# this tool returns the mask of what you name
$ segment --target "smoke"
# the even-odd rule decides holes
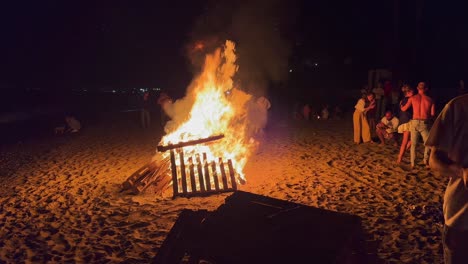
[[[256,96],[266,95],[268,86],[286,80],[288,75],[288,63],[292,44],[286,36],[295,16],[296,11],[290,1],[272,0],[243,0],[239,1],[213,1],[196,22],[191,36],[191,40],[187,47],[189,58],[195,73],[202,65],[204,56],[220,46],[227,39],[231,39],[236,42],[239,70],[235,77],[236,84],[242,89]]]
[[[167,133],[173,131],[190,118],[192,108],[195,102],[195,94],[194,90],[202,82],[206,81],[202,71],[206,61],[218,49],[224,46],[226,40],[233,40],[236,44],[235,53],[237,57],[236,63],[239,67],[233,78],[234,87],[242,90],[248,93],[250,99],[245,105],[246,116],[243,120],[247,125],[247,135],[251,136],[259,134],[267,123],[267,112],[271,105],[267,97],[267,87],[286,80],[288,75],[288,63],[292,45],[285,36],[291,23],[295,17],[290,1],[272,0],[242,0],[238,1],[212,1],[203,14],[195,21],[190,42],[185,46],[194,77],[192,82],[187,89],[186,96],[163,108],[171,119],[166,125],[165,129]],[[221,62],[223,68],[232,63]],[[221,68],[219,72],[225,72]]]

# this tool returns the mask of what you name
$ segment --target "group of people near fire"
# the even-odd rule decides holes
[[[395,91],[393,89],[390,100],[384,100],[384,94],[381,85],[371,91],[367,90],[362,91],[362,97],[357,101],[353,115],[354,139],[354,144],[367,143],[374,143],[371,138],[374,131],[379,139],[381,145],[389,143],[397,147],[398,143],[398,134],[401,134],[401,144],[399,153],[397,159],[397,163],[400,163],[406,150],[410,148],[410,162],[412,167],[415,167],[416,150],[419,134],[425,143],[429,134],[430,124],[435,114],[435,107],[434,100],[426,94],[428,89],[424,82],[419,82],[415,91],[410,85],[402,85],[401,90],[403,97],[399,102],[395,103],[394,96]],[[429,156],[429,149],[427,146],[424,152],[423,163],[427,165]]]
[[[468,259],[468,95],[462,89],[459,96],[448,102],[435,120],[435,109],[434,100],[427,94],[428,88],[424,82],[419,82],[415,91],[408,85],[402,85],[401,90],[403,97],[395,104],[395,99],[387,100],[391,104],[381,104],[385,101],[379,91],[363,91],[362,97],[357,101],[353,115],[354,133],[354,144],[367,143],[372,144],[371,130],[375,130],[382,146],[387,142],[397,146],[398,142],[397,138],[401,138],[401,144],[396,163],[400,163],[406,150],[410,148],[410,159],[411,167],[415,167],[416,151],[419,135],[421,135],[424,146],[424,151],[422,163],[449,180],[444,196],[443,207],[444,220],[445,224],[442,237],[445,263],[467,263]],[[399,113],[396,117],[394,113]]]

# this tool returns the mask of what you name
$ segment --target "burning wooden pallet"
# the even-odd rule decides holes
[[[208,160],[206,153],[197,154],[187,159],[188,163],[185,162],[183,147],[206,143],[221,139],[225,135],[220,135],[212,137],[162,146],[158,146],[158,151],[162,152],[170,150],[170,158],[172,179],[173,193],[173,197],[182,196],[184,197],[210,195],[208,194],[227,192],[236,190],[237,186],[235,174],[231,160],[224,161],[220,156],[217,162]],[[179,164],[176,163],[178,159]]]
[[[170,177],[166,177],[170,172],[170,161],[167,159],[162,159],[162,157],[157,157],[157,159],[143,166],[135,172],[123,183],[122,187],[123,187],[122,191],[128,191],[128,190],[134,194],[142,193],[152,185],[160,187],[157,189],[164,189],[162,188],[170,183]]]
[[[184,155],[184,147],[209,143],[223,138],[225,135],[219,135],[206,138],[162,146],[156,147],[160,153],[170,151],[169,158],[162,158],[162,155],[157,159],[139,169],[123,183],[123,190],[130,190],[135,194],[143,192],[151,185],[157,185],[156,190],[164,190],[172,181],[173,193],[173,197],[180,197],[203,196],[218,193],[234,191],[237,189],[236,174],[231,160],[224,161],[221,157],[216,161],[207,159],[206,153],[197,154],[187,159]],[[166,177],[169,175],[173,177]]]

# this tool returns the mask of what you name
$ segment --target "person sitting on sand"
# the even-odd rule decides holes
[[[394,114],[390,111],[386,111],[385,115],[377,125],[376,128],[376,132],[381,142],[380,145],[384,145],[385,144],[385,140],[388,140],[393,142],[394,146],[398,146],[397,145],[395,134],[396,134],[399,122],[399,119],[393,115]]]
[[[366,116],[366,112],[371,109],[375,108],[375,104],[370,104],[370,101],[373,101],[374,97],[375,97],[373,93],[368,93],[366,96],[358,100],[355,106],[355,111],[353,115],[354,139],[354,144],[360,144],[362,139],[364,143],[372,143],[369,125]]]
[[[65,118],[66,123],[68,128],[67,131],[68,132],[72,133],[76,133],[80,131],[81,127],[81,123],[73,116],[71,115],[67,115]]]

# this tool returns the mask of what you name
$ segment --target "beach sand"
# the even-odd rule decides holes
[[[132,173],[151,160],[161,135],[158,129],[143,130],[133,123],[116,121],[88,127],[78,135],[50,138],[45,141],[33,140],[2,147],[0,153],[0,262],[77,262],[81,263],[102,262],[147,262],[155,256],[182,209],[200,209],[215,210],[230,193],[201,198],[163,198],[150,193],[135,195],[120,193],[121,185]],[[257,152],[249,161],[245,169],[247,182],[239,188],[246,191],[330,210],[358,215],[363,219],[363,227],[366,232],[367,252],[382,263],[443,263],[441,240],[442,217],[441,212],[443,191],[448,181],[423,166],[418,166],[412,170],[408,169],[409,151],[405,156],[402,166],[395,166],[398,148],[388,145],[354,145],[352,138],[352,122],[348,119],[305,123],[299,122],[276,122],[269,127]],[[419,147],[419,161],[422,152]]]

